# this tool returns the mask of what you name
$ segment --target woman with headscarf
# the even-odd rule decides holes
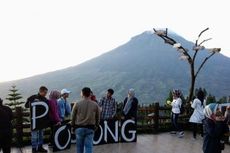
[[[197,98],[194,99],[191,105],[191,106],[194,110],[192,116],[190,118],[189,122],[192,123],[193,127],[193,138],[196,139],[197,131],[198,127],[200,127],[201,133],[202,138],[203,136],[203,128],[202,121],[205,117],[204,116],[204,103],[205,95],[203,91],[201,90],[200,89],[197,93]]]
[[[172,132],[171,130],[171,134],[178,134],[178,137],[181,138],[184,136],[184,133],[180,126],[178,122],[179,116],[181,112],[182,104],[182,99],[180,98],[181,96],[181,91],[177,89],[175,90],[173,90],[173,100],[171,104],[172,106],[172,110],[171,119],[173,130]]]
[[[222,141],[224,136],[224,134],[228,132],[228,128],[226,123],[224,121],[225,119],[222,113],[218,109],[218,104],[214,103],[210,103],[212,104],[207,105],[204,110],[205,119],[203,123],[204,125],[204,133],[203,152],[206,153],[221,153],[221,152],[224,148],[224,141]]]
[[[54,127],[61,124],[61,118],[59,116],[58,108],[58,104],[57,102],[61,95],[61,94],[58,90],[54,90],[50,92],[49,97],[49,111],[50,125],[51,129],[50,142],[49,147],[53,146],[53,142],[54,132],[53,134]]]
[[[129,95],[125,98],[124,102],[123,113],[125,119],[132,119],[136,121],[137,117],[138,101],[138,100],[135,96],[135,90],[133,89],[129,89],[128,94]]]

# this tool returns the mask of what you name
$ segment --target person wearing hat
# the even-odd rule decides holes
[[[218,104],[214,103],[211,103],[205,107],[204,112],[205,118],[203,122],[204,126],[204,131],[203,148],[203,152],[206,153],[221,153],[222,150],[224,150],[224,134],[228,132],[228,128],[227,125],[224,120],[225,120],[225,118],[222,112],[218,110]]]
[[[136,121],[137,117],[138,100],[135,96],[135,90],[133,89],[129,89],[128,94],[129,95],[125,98],[124,102],[123,113],[125,119],[131,119]]]
[[[72,92],[66,89],[62,89],[61,92],[61,97],[58,101],[59,116],[62,122],[66,120],[64,119],[69,116],[70,116],[71,112],[71,106],[69,102],[67,101],[67,97],[68,98],[70,93]]]
[[[12,132],[12,124],[11,122],[13,118],[13,114],[11,109],[8,107],[3,105],[3,101],[0,97],[0,152],[2,149],[3,153],[10,153],[11,151]]]

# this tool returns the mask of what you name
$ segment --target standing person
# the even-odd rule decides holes
[[[61,93],[59,91],[55,90],[54,90],[50,92],[49,97],[49,112],[50,126],[51,128],[50,143],[49,145],[50,147],[53,146],[53,142],[54,144],[53,139],[54,135],[53,131],[55,126],[61,125],[61,120],[59,116],[58,110],[58,106],[57,101],[60,97]]]
[[[227,125],[228,123],[229,129],[230,127],[230,107],[229,105],[226,109],[225,116],[226,120],[225,118]]]
[[[124,102],[123,113],[125,119],[131,119],[136,121],[137,119],[137,114],[138,104],[138,100],[135,96],[135,90],[133,89],[129,89],[128,94],[129,95],[125,98]]]
[[[70,116],[71,112],[71,106],[69,102],[67,101],[67,97],[68,98],[70,93],[72,92],[66,89],[62,89],[61,92],[61,97],[58,101],[59,114],[59,118],[60,118],[62,122],[66,120],[64,119],[69,116]]]
[[[11,109],[8,107],[3,105],[3,101],[0,97],[0,152],[2,149],[3,153],[10,153],[11,151],[12,132],[12,124],[11,122],[13,118],[13,114]]]
[[[190,121],[193,125],[193,139],[196,139],[197,131],[198,127],[200,127],[201,133],[202,138],[203,136],[203,127],[202,122],[205,117],[204,116],[204,103],[205,95],[203,91],[201,90],[199,90],[197,94],[197,96],[192,103],[191,107],[195,110],[194,111],[191,117],[190,118],[189,123]]]
[[[173,102],[171,103],[172,107],[172,111],[171,118],[172,124],[174,131],[171,132],[171,134],[178,134],[178,137],[181,138],[184,136],[184,133],[181,128],[178,122],[178,119],[181,112],[181,110],[180,110],[182,106],[182,99],[180,98],[181,96],[181,91],[179,90],[174,90],[173,93]]]
[[[100,106],[102,110],[101,115],[101,119],[104,120],[109,120],[114,118],[116,114],[116,104],[115,99],[111,96],[114,94],[114,90],[112,89],[108,89],[107,91],[107,95],[100,100],[99,105]]]
[[[33,153],[42,152],[47,152],[47,150],[43,148],[43,129],[35,130],[32,129],[31,131],[31,135],[32,151]],[[42,101],[43,102],[47,103],[48,106],[48,101],[46,97],[48,90],[45,86],[41,86],[39,90],[39,93],[28,98],[26,103],[25,106],[26,108],[30,108],[31,113],[32,113],[31,108],[31,104],[34,103]],[[44,110],[40,108],[37,108],[41,115]],[[47,122],[49,119],[47,115],[47,118],[45,122]]]
[[[99,126],[100,118],[100,109],[97,103],[93,102],[90,98],[90,92],[91,92],[90,88],[86,87],[84,88],[83,88],[81,92],[82,100],[81,100],[74,105],[72,112],[72,127],[74,127],[76,136],[77,148],[77,153],[92,153],[93,144],[94,130]]]
[[[230,131],[230,107],[229,105],[226,109],[225,116],[225,120],[229,128]],[[228,142],[230,142],[230,137],[229,135]]]
[[[212,103],[208,105],[207,105],[204,110],[205,117],[204,124],[204,133],[203,152],[206,153],[221,153],[221,152],[224,148],[224,142],[222,142],[222,140],[224,136],[224,134],[228,132],[228,129],[226,123],[224,122],[224,118],[223,114],[219,111],[217,111],[218,104]]]

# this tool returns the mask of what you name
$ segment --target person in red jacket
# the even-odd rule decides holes
[[[50,125],[51,129],[50,142],[49,146],[52,147],[54,142],[53,141],[54,134],[53,131],[55,126],[61,125],[61,120],[59,116],[58,107],[57,100],[60,98],[61,94],[58,90],[54,90],[50,92],[49,97],[49,111]]]

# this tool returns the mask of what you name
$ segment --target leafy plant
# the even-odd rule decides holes
[[[9,89],[10,93],[9,92],[8,97],[6,98],[9,102],[5,104],[9,106],[13,109],[14,111],[16,107],[19,106],[20,106],[26,102],[21,101],[22,97],[23,98],[19,92],[18,94],[18,90],[15,85],[12,85],[10,91]]]
[[[25,109],[22,105],[26,102],[22,101],[23,98],[21,94],[19,93],[17,87],[16,89],[16,85],[12,85],[10,91],[9,89],[10,93],[8,94],[8,98],[7,96],[6,100],[10,101],[5,104],[8,105],[12,110],[14,112],[16,111],[16,107],[22,107],[24,112],[25,111],[28,109]],[[23,117],[23,122],[29,122],[29,119],[25,117]],[[17,121],[13,120],[13,124],[17,123],[15,122]]]

